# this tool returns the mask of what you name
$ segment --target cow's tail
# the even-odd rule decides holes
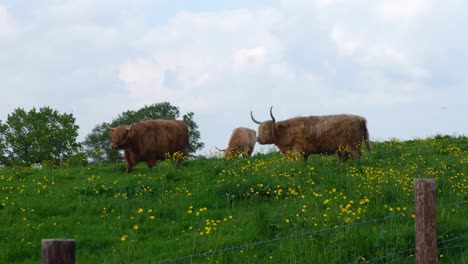
[[[195,153],[196,150],[195,149],[189,142],[186,147],[186,151],[188,155],[189,152]]]
[[[364,120],[362,129],[363,133],[363,135],[365,143],[367,150],[371,151],[372,148],[371,147],[369,136],[369,133],[367,127],[367,122],[368,121]]]

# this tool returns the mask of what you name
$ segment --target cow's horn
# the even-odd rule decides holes
[[[226,149],[223,150],[218,148],[215,146],[215,148],[219,151],[225,151]]]
[[[110,125],[106,123],[106,127],[110,130],[116,129],[114,128],[110,126],[108,126]]]
[[[261,124],[261,122],[260,122],[254,119],[256,118],[253,117],[252,110],[251,113],[251,118],[253,122],[257,124]]]
[[[270,115],[272,119],[272,122],[275,122],[275,119],[272,113],[272,107],[274,106],[271,106],[270,111]]]

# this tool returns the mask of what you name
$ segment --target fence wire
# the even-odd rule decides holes
[[[356,226],[359,226],[368,224],[381,222],[390,219],[405,216],[414,213],[414,211],[410,212],[398,213],[383,217],[344,225],[337,226],[332,228],[327,228],[313,231],[309,231],[271,239],[236,245],[217,250],[211,250],[179,257],[157,261],[155,264],[169,263],[205,256],[209,256],[232,251],[239,250],[264,244],[307,236],[310,235],[315,235],[327,232],[335,231]],[[412,255],[402,256],[396,260],[387,261],[386,259],[394,256],[398,256],[406,253],[415,252],[414,248],[406,249],[384,256],[364,261],[359,260],[354,263],[368,263],[385,260],[385,263],[391,263],[411,256]],[[445,205],[437,205],[437,209],[449,208],[461,205],[467,205],[468,201],[459,202]],[[468,237],[468,232],[467,234],[438,242],[438,245],[444,243]],[[457,245],[457,248],[467,247],[468,245],[464,244],[465,245]],[[438,248],[438,250],[456,248],[454,247],[443,248]]]
[[[404,249],[387,255],[363,261],[359,261],[356,263],[371,263],[381,261],[385,261],[385,263],[391,263],[402,260],[402,259],[414,256],[415,250],[415,248],[407,248],[409,249]],[[451,242],[459,240],[468,238],[468,233],[466,233],[459,236],[450,238],[449,239],[437,241],[438,249],[437,247],[438,252],[444,251],[452,249],[464,248],[468,248],[468,243],[456,245],[449,245],[442,247],[438,247],[441,245],[448,244],[446,243]],[[394,259],[395,256],[399,256],[398,258]],[[404,254],[408,254],[403,256],[400,256]]]

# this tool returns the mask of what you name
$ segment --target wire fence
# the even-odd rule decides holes
[[[261,245],[266,244],[313,235],[329,232],[337,231],[353,227],[383,222],[387,220],[407,216],[408,212],[404,213],[397,213],[383,217],[338,226],[331,228],[326,228],[318,230],[304,232],[275,238],[271,239],[236,245],[217,250],[211,250],[207,251],[158,261],[154,264],[170,263],[201,257],[211,256],[214,255]],[[405,249],[379,257],[366,260],[361,260],[361,256],[358,256],[353,263],[374,263],[378,262],[393,263],[398,262],[413,255],[415,251],[415,247]],[[468,238],[468,233],[465,233],[458,236],[443,240],[438,241],[438,251],[460,248],[468,248],[468,243],[453,245],[441,246],[451,242]],[[437,206],[437,209],[450,208],[462,205],[467,205],[468,201],[463,201],[461,202],[454,203],[446,205]],[[414,213],[414,211],[408,213],[410,214]]]
[[[399,262],[404,259],[411,257],[412,257],[415,251],[415,248],[410,248],[399,251],[383,256],[371,259],[364,261],[360,261],[356,263],[372,263],[382,261],[386,263],[392,263]],[[445,243],[463,239],[468,238],[468,232],[456,237],[455,237],[445,240],[438,241],[438,245],[440,245],[445,244]],[[468,248],[468,242],[463,244],[450,246],[438,247],[439,252],[445,250],[455,249],[460,248]],[[394,257],[399,256],[396,258]]]

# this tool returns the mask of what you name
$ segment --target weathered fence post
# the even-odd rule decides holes
[[[42,264],[75,264],[75,240],[71,239],[42,239]]]
[[[437,251],[436,228],[436,207],[435,203],[436,185],[435,179],[415,179],[414,184],[415,212],[415,228],[416,250],[415,256],[416,256],[416,264],[426,264],[437,263]]]

